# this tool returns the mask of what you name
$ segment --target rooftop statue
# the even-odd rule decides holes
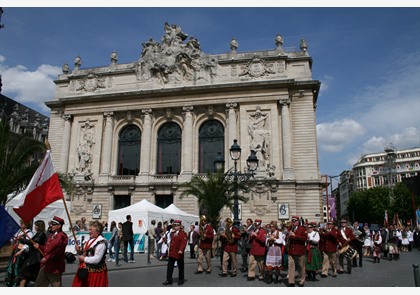
[[[138,79],[145,81],[157,79],[160,84],[174,83],[179,83],[187,81],[196,82],[202,79],[209,82],[214,74],[214,61],[211,61],[202,53],[198,39],[183,32],[180,26],[174,24],[170,25],[166,22],[164,26],[164,33],[160,43],[155,41],[151,38],[146,42],[142,44],[142,48],[141,56],[137,64],[136,70]]]

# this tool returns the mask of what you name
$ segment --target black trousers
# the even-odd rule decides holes
[[[352,243],[352,247],[357,251],[359,258],[359,266],[363,265],[362,264],[363,252],[363,243],[359,241],[355,241]],[[353,265],[357,265],[357,257],[356,255],[353,259]]]
[[[193,258],[191,259],[195,258],[195,253],[194,249],[195,245],[193,244],[189,244],[190,252],[190,258]]]
[[[184,276],[184,258],[179,259],[171,258],[173,257],[168,257],[167,272],[167,281],[169,282],[173,282],[172,278],[175,262],[177,262],[177,266],[179,271],[178,280],[178,281],[182,281],[185,279]]]

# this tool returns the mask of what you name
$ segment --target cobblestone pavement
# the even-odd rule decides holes
[[[326,278],[321,278],[318,274],[317,281],[307,281],[304,287],[415,287],[415,281],[413,264],[420,265],[420,251],[414,249],[413,251],[401,253],[399,261],[391,260],[381,259],[380,263],[373,263],[373,258],[369,258],[364,257],[363,266],[354,268],[351,274],[344,273],[340,274],[336,277],[329,276]],[[124,263],[119,267],[115,267],[115,263],[107,262],[109,274],[109,283],[110,287],[163,287],[162,282],[166,280],[166,262],[155,259],[147,260],[147,255],[143,253],[139,254],[135,254],[136,263]],[[213,270],[211,274],[194,274],[197,266],[196,260],[185,257],[185,284],[181,286],[177,286],[178,269],[175,268],[173,278],[174,284],[170,287],[287,287],[286,271],[282,272],[283,277],[278,284],[267,284],[262,281],[247,281],[246,277],[246,273],[239,272],[236,277],[220,277],[220,258],[216,257],[212,259]],[[63,277],[63,287],[70,287],[77,269],[77,263],[66,264],[66,271]],[[241,263],[241,258],[238,254],[238,262]]]

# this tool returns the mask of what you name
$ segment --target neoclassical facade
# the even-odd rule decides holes
[[[174,204],[186,212],[199,215],[197,199],[191,196],[180,199],[179,184],[189,181],[193,175],[214,171],[213,164],[218,155],[224,157],[226,170],[234,166],[228,151],[235,138],[243,149],[238,168],[246,172],[246,160],[251,150],[255,150],[260,163],[254,177],[248,181],[250,189],[248,202],[241,205],[241,218],[260,218],[267,222],[279,219],[279,206],[286,204],[289,216],[297,214],[308,220],[322,221],[322,184],[318,161],[316,126],[316,104],[320,82],[312,79],[312,58],[308,55],[306,42],[302,39],[299,50],[287,52],[283,49],[283,39],[279,33],[274,39],[275,46],[272,50],[242,53],[238,51],[238,42],[233,38],[228,53],[211,55],[202,52],[199,41],[181,30],[181,26],[165,24],[163,36],[159,42],[151,39],[144,43],[139,60],[128,64],[119,64],[117,52],[113,52],[109,66],[86,69],[81,68],[81,58],[77,56],[72,71],[66,63],[56,82],[56,98],[46,103],[51,110],[49,137],[56,170],[69,173],[77,185],[76,193],[66,197],[72,201],[71,218],[78,219],[82,216],[92,219],[94,205],[102,205],[101,219],[108,220],[108,211],[127,206],[145,199],[162,207]],[[231,212],[226,209],[222,215],[231,216]]]

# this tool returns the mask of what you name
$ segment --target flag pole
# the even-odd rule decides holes
[[[71,229],[75,242],[75,247],[77,247],[77,238],[72,224],[70,215],[66,202],[64,195],[63,193],[63,198],[62,198],[66,212],[69,221],[70,227],[70,231]],[[45,144],[47,148],[47,150],[50,150],[51,152],[51,147],[47,138],[45,138]]]

